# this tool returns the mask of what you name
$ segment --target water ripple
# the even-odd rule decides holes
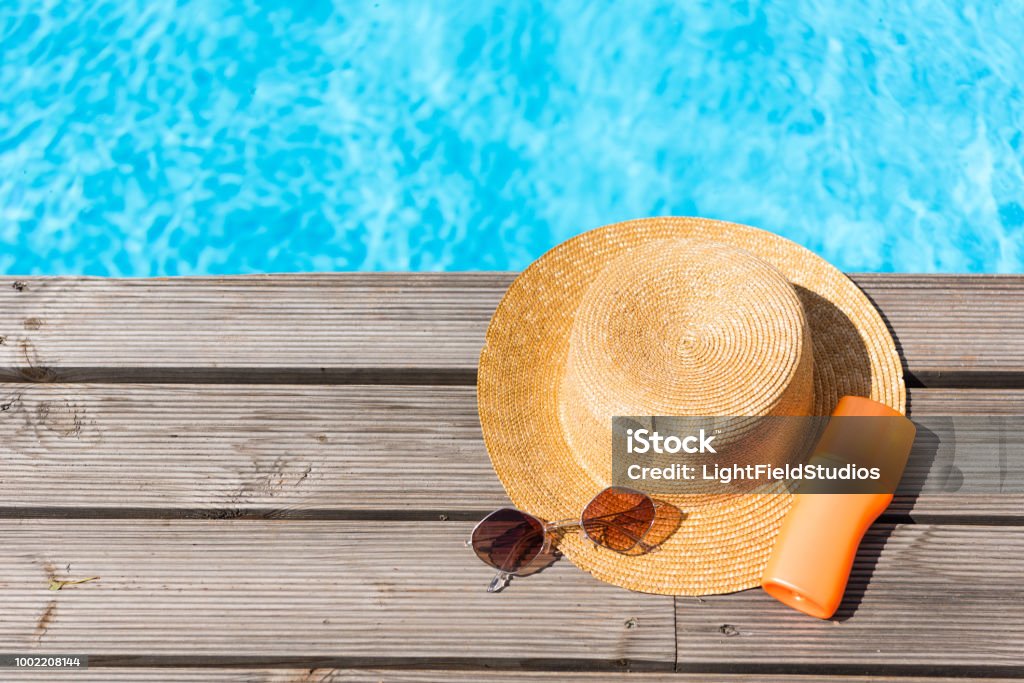
[[[1018,48],[1024,17],[1011,3],[974,3],[797,2],[591,3],[575,0],[496,7],[477,2],[304,2],[7,0],[0,13],[0,272],[147,275],[318,270],[464,270],[521,268],[552,245],[590,227],[632,217],[666,214],[703,215],[759,225],[795,239],[848,270],[1024,272],[1023,63]]]

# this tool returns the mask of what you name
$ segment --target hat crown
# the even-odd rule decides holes
[[[593,466],[603,471],[610,465],[611,417],[632,415],[729,416],[808,415],[813,397],[812,348],[802,306],[792,284],[772,266],[740,249],[708,241],[676,239],[653,241],[637,247],[610,262],[591,283],[582,298],[570,331],[568,355],[560,391],[561,422],[569,440],[584,459],[594,458]]]

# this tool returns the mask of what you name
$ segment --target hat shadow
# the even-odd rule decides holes
[[[845,313],[826,298],[802,286],[793,286],[804,309],[811,335],[815,359],[815,391],[829,390],[823,411],[826,415],[831,413],[840,398],[847,395],[870,397],[873,389],[870,355],[858,329]],[[828,370],[830,377],[819,377],[819,371],[824,368]],[[827,366],[823,361],[823,357],[828,357]]]
[[[874,298],[867,292],[862,289],[860,290],[871,303],[883,321],[889,334],[892,339],[900,361],[904,379],[905,386],[922,386],[920,381],[910,370],[907,364],[903,346],[892,325],[882,309],[876,302]],[[907,403],[906,410],[908,415],[910,411],[911,398],[909,393],[906,398]]]

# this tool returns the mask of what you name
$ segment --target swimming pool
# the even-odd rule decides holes
[[[799,0],[795,2],[594,3],[578,0],[503,7],[497,3],[193,1],[7,0],[0,12],[0,270],[10,274],[164,275],[279,271],[520,269],[554,244],[588,228],[632,217],[668,214],[699,215],[762,226],[802,243],[849,271],[1024,272],[1024,65],[1016,42],[1024,32],[1024,14],[1008,3],[950,3]]]

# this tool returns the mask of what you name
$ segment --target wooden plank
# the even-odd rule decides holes
[[[493,574],[463,544],[473,525],[462,522],[158,521],[0,520],[4,551],[0,556],[0,651],[24,653],[88,653],[93,666],[119,664],[294,666],[471,665],[476,667],[526,665],[561,668],[672,669],[674,653],[673,598],[627,592],[596,581],[563,561],[533,576],[516,580],[500,595],[484,591]],[[99,577],[58,591],[47,590],[52,580]]]
[[[987,386],[1024,387],[1024,276],[958,275],[853,274],[852,278],[878,306],[893,332],[906,366],[908,382],[933,387],[974,387]]]
[[[25,510],[35,507],[121,509],[127,515],[143,515],[147,509],[173,516],[176,508],[207,516],[256,514],[287,516],[313,510],[326,515],[354,510],[382,514],[428,512],[417,517],[437,519],[442,514],[473,510],[473,515],[507,501],[484,450],[472,387],[373,386],[67,385],[7,384],[0,388],[7,409],[0,411],[0,508]]]
[[[488,320],[514,274],[507,273],[468,274],[324,274],[130,280],[75,278],[0,278],[0,378],[35,381],[120,381],[341,383],[345,382],[472,383]],[[852,277],[879,305],[897,337],[907,363],[910,381],[930,386],[1024,386],[1024,276],[940,276],[860,274]]]
[[[214,521],[104,521],[0,520],[6,550],[0,561],[0,588],[4,596],[0,649],[8,652],[89,653],[94,665],[241,666],[417,667],[438,666],[553,669],[670,667],[673,653],[672,599],[627,592],[599,583],[562,561],[494,596],[482,591],[490,573],[459,543],[471,526],[467,523],[403,523]],[[756,590],[728,596],[676,600],[679,667],[691,673],[729,673],[1017,676],[1024,672],[1024,616],[1015,608],[1024,596],[1019,578],[1024,569],[1024,530],[1019,528],[906,525],[875,530],[866,541],[837,623],[816,621],[782,606]],[[99,579],[55,591],[46,590],[50,580],[93,577]]]
[[[363,274],[323,274],[129,280],[66,278],[0,279],[0,335],[7,339],[0,347],[0,377],[38,381],[132,381],[327,382],[380,381],[472,383],[486,324],[511,275]]]
[[[1024,600],[1020,578],[1024,573],[1024,528],[914,525],[880,525],[869,532],[856,562],[844,602],[833,621],[815,620],[786,607],[757,590],[729,596],[677,600],[678,659],[680,668],[728,667],[769,671],[774,667],[829,667],[848,671],[974,676],[1002,674],[1011,677],[1024,675],[1024,614],[1017,608]]]
[[[244,516],[338,518],[475,519],[508,501],[492,470],[481,437],[472,386],[359,386],[48,384],[0,383],[0,516],[49,515],[78,516],[221,517]],[[1024,512],[1024,493],[994,495],[918,494],[928,455],[923,443],[915,452],[891,512],[923,521],[1020,521]],[[909,393],[913,415],[980,414],[1024,415],[1024,390],[947,390],[917,389]],[[972,453],[963,472],[965,490],[977,490],[971,478],[984,476],[1004,456],[1017,471],[1024,470],[1024,444],[1010,444],[1006,453]]]
[[[87,670],[63,673],[67,680],[85,683],[115,683],[122,681],[164,683],[476,683],[482,681],[508,681],[512,683],[549,683],[554,680],[569,683],[607,683],[609,672],[539,671],[526,671],[483,669],[458,670],[452,669],[412,669],[390,668],[365,669],[291,668],[189,668],[151,667],[93,668]],[[965,678],[937,677],[797,675],[729,674],[648,672],[617,672],[614,680],[638,683],[836,683],[965,683]],[[54,681],[54,671],[5,671],[5,681],[12,683],[20,681]],[[985,678],[986,683],[1010,683],[1010,678]]]

